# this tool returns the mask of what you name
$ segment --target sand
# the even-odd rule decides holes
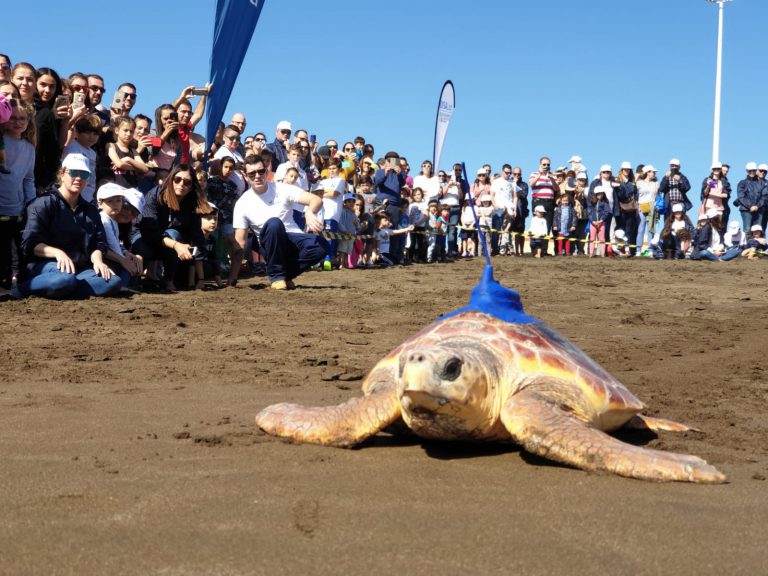
[[[767,574],[768,551],[768,291],[766,262],[705,263],[502,257],[496,261],[497,278],[520,291],[527,311],[550,324],[590,354],[648,405],[648,413],[686,422],[703,432],[625,437],[636,444],[702,456],[730,477],[726,485],[658,484],[581,471],[537,459],[510,445],[452,445],[382,434],[361,449],[349,450],[290,444],[263,434],[252,424],[262,407],[281,400],[328,406],[358,394],[362,377],[386,352],[438,316],[464,304],[482,268],[481,260],[383,270],[310,273],[300,278],[301,289],[286,294],[269,291],[261,277],[243,281],[236,289],[78,302],[19,301],[2,303],[0,363],[0,574],[184,574],[632,574]]]

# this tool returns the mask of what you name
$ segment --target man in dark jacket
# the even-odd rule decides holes
[[[267,145],[267,149],[272,153],[272,162],[271,171],[274,172],[279,165],[288,161],[288,149],[292,128],[290,122],[286,121],[280,121],[276,127],[276,135],[275,140]]]
[[[665,175],[660,184],[658,193],[664,195],[666,207],[678,203],[683,203],[686,214],[692,207],[692,203],[686,195],[691,188],[690,183],[686,176],[680,172],[680,161],[674,157],[669,164],[669,170]]]
[[[746,231],[750,230],[753,224],[761,224],[768,200],[768,186],[765,180],[758,177],[757,172],[757,166],[755,162],[750,162],[746,164],[747,178],[739,182],[737,186],[737,199],[733,204],[739,208],[743,224],[742,229]]]
[[[405,175],[400,166],[400,158],[398,152],[390,151],[385,154],[385,162],[382,168],[377,169],[374,175],[374,185],[376,189],[376,204],[382,207],[386,212],[395,229],[400,218],[401,189],[405,184]],[[405,241],[405,235],[393,235],[390,240],[390,254],[394,263],[398,264],[402,261]]]

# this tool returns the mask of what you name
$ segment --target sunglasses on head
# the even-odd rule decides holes
[[[254,178],[257,175],[263,176],[266,172],[266,168],[261,168],[263,169],[257,169],[250,171],[246,171],[246,176],[250,178]]]
[[[90,171],[82,170],[68,169],[67,172],[70,177],[74,179],[75,178],[88,179],[90,175]]]
[[[173,183],[178,184],[182,184],[186,186],[191,186],[193,181],[189,178],[185,178],[181,176],[178,175],[173,177]]]

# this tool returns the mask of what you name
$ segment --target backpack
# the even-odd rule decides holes
[[[666,215],[666,203],[665,198],[663,194],[657,194],[655,201],[655,209],[658,214],[662,216]]]

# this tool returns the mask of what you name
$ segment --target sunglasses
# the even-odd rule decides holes
[[[266,141],[265,138],[255,138],[254,140],[258,142],[264,142]]]
[[[521,173],[512,173],[513,176],[521,176]]]
[[[79,178],[86,180],[90,177],[90,172],[85,170],[80,170],[68,169],[67,172],[70,177],[74,179]]]
[[[136,93],[127,93],[123,92],[124,99],[136,99],[137,95]]]
[[[87,86],[83,85],[70,85],[70,89],[74,92],[84,92],[87,90]]]
[[[258,169],[246,172],[246,176],[250,178],[254,178],[257,175],[263,176],[266,172],[266,168],[261,168],[263,169]]]
[[[550,164],[548,163],[546,164],[542,164],[543,167],[550,167]]]
[[[291,131],[289,130],[280,130],[281,134],[284,135],[289,136],[291,133]]]
[[[230,141],[240,142],[240,137],[238,136],[224,136],[224,138]]]
[[[344,148],[343,152],[351,152],[355,149],[353,148]]]
[[[173,179],[173,183],[178,184],[182,184],[186,186],[190,186],[192,185],[192,181],[191,179],[182,177],[177,175]]]
[[[328,145],[328,147],[334,149],[338,149],[338,146],[336,145]]]
[[[105,92],[105,88],[100,86],[92,85],[88,87],[91,91],[96,92],[104,93]]]

